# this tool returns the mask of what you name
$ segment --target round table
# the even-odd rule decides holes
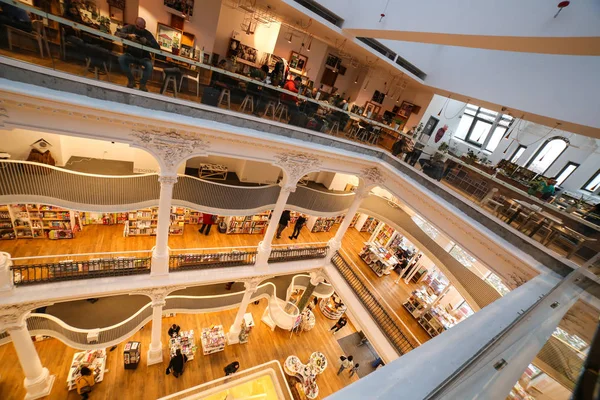
[[[316,376],[322,373],[327,367],[328,363],[324,354],[319,352],[314,352],[311,355],[307,364],[303,364],[297,356],[292,355],[287,358],[284,364],[284,370],[286,374],[297,377],[300,381],[307,398],[314,399],[318,396],[319,390],[316,381]]]

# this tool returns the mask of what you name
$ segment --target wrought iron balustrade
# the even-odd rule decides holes
[[[275,248],[270,251],[269,263],[274,263],[304,260],[323,258],[326,257],[329,247],[330,246],[323,246],[297,247],[293,246],[282,248]]]
[[[169,263],[169,270],[174,271],[203,269],[207,269],[227,267],[255,265],[257,250],[245,251],[239,251],[235,250],[227,252],[218,252],[194,254],[175,254],[170,256]]]

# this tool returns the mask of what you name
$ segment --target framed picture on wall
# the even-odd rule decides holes
[[[109,5],[109,11],[110,19],[115,22],[122,24],[124,21],[124,10],[119,8],[117,8],[111,5]]]
[[[299,54],[299,53],[292,51],[290,56],[289,67],[296,70],[300,71],[304,71],[306,67],[308,59],[308,57]]]
[[[378,115],[381,109],[381,106],[373,103],[371,102],[367,102],[364,109],[363,116],[365,116],[368,118],[373,118]]]
[[[381,92],[380,92],[377,90],[376,89],[372,97],[371,101],[377,103],[382,104],[385,98],[385,93]]]
[[[427,142],[430,137],[438,124],[440,120],[432,116],[431,115],[424,127],[420,138],[417,138],[424,142]]]
[[[164,6],[175,11],[187,16],[193,16],[194,0],[164,0]]]
[[[341,63],[341,59],[338,57],[332,54],[328,54],[328,56],[326,60],[326,66],[328,66],[336,70]]]
[[[406,101],[403,101],[401,105],[399,110],[398,115],[405,118],[409,118],[411,113],[414,105],[413,104]]]
[[[171,51],[174,45],[179,47],[181,42],[182,31],[176,29],[158,22],[157,27],[157,31],[156,38],[161,50]]]

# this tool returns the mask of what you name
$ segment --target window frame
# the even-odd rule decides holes
[[[570,166],[575,166],[575,169],[572,170],[563,181],[559,183],[557,181],[557,185],[562,186],[562,184],[578,169],[581,164],[569,161],[565,165],[556,175],[555,173],[555,178],[557,178],[566,171],[569,167]]]
[[[600,169],[598,169],[584,184],[580,189],[590,193],[595,193],[599,191],[600,189],[600,185],[599,188],[595,190],[597,191],[592,191],[586,188],[594,179],[600,175]]]
[[[513,163],[517,163],[518,161],[518,159],[514,161],[513,160],[513,159],[520,149],[523,148],[524,150],[524,152],[518,157],[520,158],[527,148],[528,147],[520,144],[518,146],[513,152],[509,158],[509,162]]]
[[[568,148],[570,143],[568,139],[561,136],[556,136],[546,140],[536,151],[533,155],[527,162],[523,168],[529,169],[530,166],[536,158],[546,146],[551,142],[555,140],[560,140],[564,141],[567,145],[558,155],[554,160],[543,172],[539,173],[539,175],[545,176],[546,172],[556,163]]]
[[[468,104],[462,116],[466,115],[473,118],[468,130],[463,140],[465,142],[486,152],[491,154],[496,150],[502,139],[495,148],[491,150],[487,148],[496,128],[499,127],[507,128],[503,136],[509,131],[511,126],[515,119],[509,115],[504,114],[491,110],[488,111],[496,113],[496,114],[493,120],[482,118],[481,115],[493,116],[482,110],[489,110],[483,108]],[[470,138],[475,127],[479,121],[490,125],[481,143],[480,143]]]

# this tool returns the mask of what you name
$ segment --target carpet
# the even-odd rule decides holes
[[[358,346],[361,340],[361,335],[358,333],[354,333],[338,340],[338,343],[346,356],[353,355],[353,362],[359,364],[359,368],[357,374],[361,378],[376,370],[370,365],[374,360],[379,357],[373,347],[367,341],[364,345]],[[337,371],[339,367],[336,359],[335,367]],[[341,373],[349,373],[347,370]]]

